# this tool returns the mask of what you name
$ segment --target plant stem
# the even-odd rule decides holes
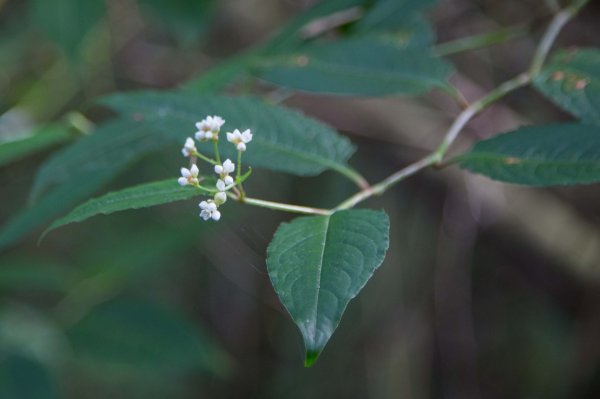
[[[363,190],[350,197],[338,205],[334,210],[348,209],[375,195],[380,195],[395,184],[416,173],[423,169],[442,162],[445,154],[468,122],[477,114],[509,93],[530,83],[535,76],[541,69],[553,44],[562,28],[589,0],[576,0],[572,5],[557,13],[549,25],[534,54],[528,71],[517,76],[503,83],[483,97],[469,105],[460,113],[447,131],[441,143],[433,153],[409,165],[369,188]]]
[[[361,190],[367,190],[370,186],[367,180],[355,170],[351,168],[346,166],[342,166],[338,164],[331,164],[331,168],[342,175],[348,178],[356,184]]]
[[[560,31],[565,25],[590,0],[575,0],[570,6],[556,13],[540,41],[527,71],[503,83],[478,100],[470,104],[458,115],[447,131],[437,149],[430,154],[394,173],[373,186],[369,186],[365,179],[357,172],[347,167],[332,167],[338,172],[354,181],[362,190],[342,202],[336,207],[330,210],[301,206],[285,204],[251,198],[243,198],[232,193],[228,194],[233,198],[243,203],[272,209],[304,214],[323,215],[328,215],[338,210],[349,209],[366,200],[376,195],[381,195],[391,187],[406,178],[428,167],[441,164],[447,151],[469,121],[476,115],[506,95],[520,88],[529,84],[542,68],[550,50]],[[466,47],[465,42],[461,46]],[[454,44],[455,50],[458,45]],[[474,40],[472,44],[478,41]]]
[[[216,165],[220,164],[216,161],[196,151],[195,151],[193,155],[193,156],[203,160],[213,165]]]
[[[217,163],[217,164],[221,165],[220,155],[219,153],[218,144],[217,140],[212,140],[213,142],[214,153]]]
[[[237,165],[236,180],[239,180],[241,173],[241,163],[242,151],[238,150],[237,159]]]
[[[444,155],[460,133],[466,124],[476,115],[483,110],[509,93],[517,89],[526,85],[530,82],[531,78],[529,74],[524,73],[510,80],[503,83],[483,97],[472,103],[460,113],[448,130],[441,143],[436,150],[434,154],[438,163],[442,161]]]
[[[502,43],[525,36],[527,32],[521,25],[516,27],[512,27],[500,29],[495,31],[466,37],[438,44],[434,48],[435,53],[439,56],[447,56],[471,50],[488,47],[489,46]]]
[[[95,124],[91,121],[84,115],[80,112],[75,111],[69,113],[66,117],[67,122],[72,126],[79,132],[84,135],[88,135],[92,133],[95,128]]]
[[[345,209],[349,209],[361,202],[375,195],[380,195],[393,185],[407,177],[412,175],[423,169],[436,163],[437,159],[436,154],[434,153],[416,162],[411,164],[391,175],[385,179],[369,188],[361,191],[350,197],[334,208],[334,211]]]
[[[541,69],[551,48],[559,33],[566,23],[571,19],[572,15],[568,9],[564,9],[556,14],[554,18],[548,27],[537,48],[528,71],[530,75],[536,75]]]
[[[289,212],[294,213],[314,215],[330,215],[332,212],[332,210],[303,206],[281,203],[277,202],[269,201],[246,197],[242,198],[232,193],[227,193],[230,197],[242,203],[255,206],[276,210]]]
[[[241,181],[240,183],[241,169],[241,165],[242,151],[238,150],[237,159],[237,163],[236,182],[238,185],[240,194],[240,198],[243,200],[245,197],[245,192],[243,188]]]

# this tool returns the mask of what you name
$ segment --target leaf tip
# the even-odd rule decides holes
[[[306,368],[310,368],[317,360],[321,352],[312,350],[306,352],[305,362],[304,365]]]

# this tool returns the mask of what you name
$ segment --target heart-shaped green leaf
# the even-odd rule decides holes
[[[275,291],[297,325],[303,337],[306,350],[306,366],[310,366],[315,361],[337,327],[349,301],[357,295],[382,262],[389,244],[389,221],[385,212],[368,210],[344,210],[325,216],[300,217],[280,226],[268,248],[267,260],[268,272]]]

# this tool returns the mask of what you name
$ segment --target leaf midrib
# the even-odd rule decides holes
[[[325,223],[324,228],[325,232],[319,261],[316,285],[315,304],[312,317],[314,325],[313,334],[313,344],[315,343],[317,332],[317,316],[319,307],[319,303],[321,288],[320,286],[323,268],[324,258],[327,241],[329,233],[329,228],[331,216],[327,216],[323,218]]]
[[[293,65],[276,65],[276,67],[300,70],[308,69],[310,67],[317,67],[315,69],[327,72],[345,74],[357,78],[367,78],[370,80],[378,80],[382,83],[396,82],[404,84],[411,83],[415,86],[423,86],[422,82],[429,82],[438,85],[442,85],[443,79],[439,79],[427,78],[422,76],[409,73],[402,73],[394,74],[378,69],[368,70],[364,67],[351,66],[343,64],[328,62],[318,58],[312,57],[307,67],[301,67]],[[418,83],[410,82],[413,80],[418,80]]]
[[[596,160],[562,160],[558,161],[550,160],[546,160],[535,158],[521,158],[522,155],[510,154],[502,154],[483,152],[479,152],[476,154],[466,154],[457,159],[460,163],[474,161],[497,161],[497,162],[507,166],[519,166],[525,164],[550,164],[560,166],[566,166],[588,164],[596,165],[600,166],[600,157]],[[505,161],[511,158],[518,159],[518,162],[512,163],[506,163]]]

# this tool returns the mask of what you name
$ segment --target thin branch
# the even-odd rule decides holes
[[[548,27],[535,52],[530,66],[527,72],[521,74],[503,83],[483,97],[469,105],[459,114],[446,133],[438,148],[431,154],[391,175],[370,188],[361,191],[350,197],[338,205],[334,210],[348,209],[375,195],[380,195],[395,184],[416,173],[433,165],[441,164],[446,153],[468,122],[477,114],[509,93],[529,84],[533,78],[541,69],[553,44],[562,28],[589,0],[577,0],[570,6],[556,14]]]
[[[558,35],[567,22],[575,16],[578,12],[589,0],[575,0],[570,6],[557,13],[552,20],[537,47],[529,67],[527,71],[503,83],[478,100],[467,106],[456,118],[445,134],[440,144],[434,152],[396,172],[373,186],[369,186],[367,182],[358,172],[346,167],[338,167],[333,169],[354,181],[362,190],[342,202],[336,207],[330,210],[303,206],[293,205],[239,196],[233,193],[227,193],[230,197],[242,203],[277,210],[303,214],[318,215],[329,215],[337,210],[348,209],[376,195],[380,195],[399,182],[429,167],[442,164],[445,154],[469,121],[480,112],[510,93],[531,83],[532,79],[539,73]]]
[[[474,35],[446,42],[437,44],[434,48],[435,53],[439,56],[446,56],[468,51],[487,47],[523,37],[527,34],[527,30],[522,26],[503,28],[495,31]]]
[[[239,201],[241,203],[270,209],[295,213],[313,215],[329,215],[333,212],[330,210],[318,208],[303,206],[288,204],[270,201],[247,197],[243,198],[232,193],[228,191],[228,195],[235,200]]]

